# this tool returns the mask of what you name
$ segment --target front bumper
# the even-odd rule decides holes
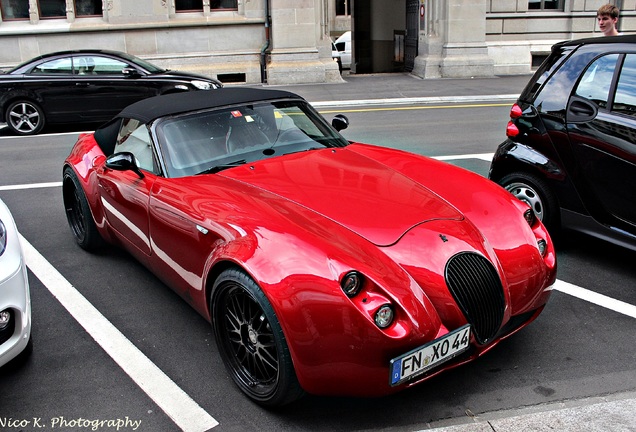
[[[4,326],[0,331],[0,366],[4,365],[20,354],[27,346],[30,338],[31,330],[31,311],[30,292],[26,267],[22,259],[19,268],[10,276],[0,282],[0,312],[9,312],[10,318],[9,323]]]

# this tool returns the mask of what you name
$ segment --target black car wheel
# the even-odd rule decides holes
[[[20,100],[14,102],[9,105],[5,114],[5,119],[9,128],[16,134],[21,135],[33,135],[37,134],[43,129],[45,122],[45,118],[42,110],[36,103],[25,100]]]
[[[280,325],[271,305],[256,283],[245,273],[237,269],[230,269],[223,272],[216,280],[211,301],[212,323],[219,351],[226,366],[233,380],[246,395],[259,404],[269,407],[282,406],[300,398],[303,394],[295,373],[290,353]]]
[[[75,174],[72,169],[67,167],[64,171],[63,178],[63,199],[66,216],[73,235],[79,246],[88,251],[92,251],[102,246],[103,242],[92,216],[85,194]]]
[[[544,181],[530,174],[520,172],[507,175],[500,180],[498,183],[520,200],[527,203],[533,210],[539,219],[542,221],[549,231],[556,231],[559,227],[559,209],[555,195]]]

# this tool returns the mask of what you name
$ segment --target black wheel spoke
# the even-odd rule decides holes
[[[226,343],[231,350],[238,368],[238,373],[249,386],[260,391],[269,391],[271,386],[275,384],[278,373],[278,356],[274,339],[269,325],[259,304],[239,287],[234,286],[225,298],[224,325],[224,332]]]
[[[253,400],[263,405],[274,406],[283,405],[301,397],[303,392],[298,382],[283,334],[272,308],[264,294],[248,275],[236,269],[223,271],[216,282],[210,304],[217,345],[232,378],[242,391]]]

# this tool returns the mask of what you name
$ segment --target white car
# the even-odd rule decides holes
[[[4,365],[22,353],[28,353],[31,348],[31,300],[25,260],[18,233],[13,217],[4,202],[0,199],[0,366]]]
[[[337,62],[340,74],[341,72],[342,74],[342,67],[341,56],[339,52],[336,47],[335,43],[333,42],[331,43],[332,47],[332,59]]]
[[[351,40],[351,31],[347,31],[335,40],[335,44],[337,49],[340,53],[341,60],[343,68],[348,69],[351,67],[352,45]]]

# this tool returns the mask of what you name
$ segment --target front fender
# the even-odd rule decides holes
[[[387,370],[390,359],[447,332],[430,301],[409,274],[378,248],[332,221],[308,217],[303,220],[302,231],[289,223],[286,230],[272,229],[276,219],[268,228],[259,227],[217,247],[214,253],[212,271],[207,286],[213,285],[213,276],[229,265],[239,265],[256,281],[270,302],[279,320],[288,344],[299,381],[306,391],[313,394],[337,394],[348,388],[347,393],[354,395],[378,395],[388,391],[388,379]],[[357,270],[364,274],[365,282],[362,292],[353,298],[348,298],[341,289],[340,280],[350,270]],[[379,307],[387,303],[394,306],[396,313],[395,323],[386,330],[379,329],[372,318]]]
[[[105,163],[105,155],[96,143],[92,134],[82,134],[66,159],[63,165],[63,170],[69,167],[74,171],[84,192],[89,203],[89,207],[101,236],[107,241],[112,242],[112,237],[107,228],[106,220],[101,201],[98,194],[97,177],[95,170],[95,166]]]

